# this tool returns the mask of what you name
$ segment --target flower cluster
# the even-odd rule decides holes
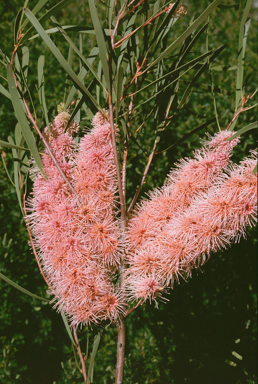
[[[233,164],[230,159],[232,149],[238,143],[238,139],[229,140],[233,133],[227,131],[223,131],[208,139],[200,150],[195,151],[193,158],[182,159],[168,176],[164,186],[151,192],[148,199],[143,200],[135,209],[128,223],[127,233],[122,235],[117,200],[117,183],[113,149],[111,142],[111,129],[107,113],[103,111],[96,114],[92,121],[93,129],[83,136],[77,149],[71,135],[79,129],[75,122],[68,123],[71,116],[66,112],[61,112],[44,132],[51,150],[66,178],[62,176],[46,150],[42,158],[46,178],[36,168],[33,191],[33,196],[28,203],[31,212],[26,218],[31,229],[41,264],[58,309],[70,317],[72,325],[95,323],[105,320],[116,322],[121,315],[125,315],[126,302],[135,300],[142,303],[148,299],[154,301],[161,297],[163,292],[182,276],[190,276],[192,268],[203,264],[212,253],[227,247],[233,242],[245,235],[246,227],[255,224],[257,208],[256,195],[257,179],[253,172],[256,161],[255,151],[238,165]],[[122,284],[114,284],[124,253],[126,270]]]
[[[256,194],[257,182],[256,176],[252,172],[256,163],[254,152],[238,166],[230,163],[230,152],[237,143],[238,139],[228,140],[233,133],[226,131],[222,131],[206,142],[202,149],[194,153],[194,159],[183,159],[170,173],[163,187],[152,192],[149,199],[138,205],[129,223],[128,236],[129,244],[127,277],[125,283],[131,299],[144,301],[148,299],[152,300],[160,296],[162,291],[169,286],[173,286],[174,280],[178,280],[180,276],[188,277],[193,267],[203,264],[210,254],[219,250],[225,248],[245,234],[246,225],[252,226],[256,218],[257,206]]]
[[[29,202],[29,208],[32,212],[27,218],[33,233],[36,245],[39,250],[39,257],[52,294],[54,294],[57,308],[71,318],[72,325],[83,323],[97,322],[107,319],[115,321],[119,313],[124,311],[124,300],[121,292],[113,283],[114,275],[121,258],[121,251],[119,223],[116,219],[116,181],[113,151],[111,143],[111,131],[109,122],[104,113],[99,112],[93,119],[93,129],[81,139],[77,150],[71,134],[78,129],[78,125],[72,121],[64,134],[65,129],[70,117],[68,113],[62,112],[54,120],[50,127],[50,136],[45,128],[45,135],[48,139],[50,148],[64,174],[73,187],[76,194],[69,188],[47,152],[41,157],[47,179],[36,169],[36,177],[34,181],[33,197]]]

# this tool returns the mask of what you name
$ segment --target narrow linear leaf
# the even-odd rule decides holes
[[[21,189],[19,173],[20,169],[20,164],[18,156],[18,154],[15,148],[12,148],[12,151],[14,163],[14,169],[13,167],[14,173],[14,181],[17,198],[20,206],[21,212],[23,213],[22,197],[21,193]],[[14,141],[13,140],[9,135],[8,139],[10,143],[14,145]]]
[[[94,366],[96,354],[98,349],[102,334],[102,331],[100,331],[95,337],[94,339],[92,351],[90,358],[90,363],[88,371],[88,376],[91,384],[92,382],[93,384],[93,376]]]
[[[67,129],[72,121],[75,120],[75,117],[78,112],[81,108],[84,102],[84,98],[82,97],[76,105],[69,119],[65,128],[65,133]]]
[[[230,141],[244,133],[250,130],[258,128],[258,121],[254,122],[246,126],[239,130],[232,136],[227,140]]]
[[[86,87],[80,81],[75,73],[69,65],[61,53],[50,38],[42,27],[39,22],[35,17],[30,10],[26,9],[24,10],[25,14],[28,18],[34,27],[38,32],[43,40],[64,69],[77,87],[90,102],[93,103],[96,108],[100,110],[101,108]]]
[[[58,13],[65,7],[74,1],[72,0],[65,0],[61,1],[46,12],[39,20],[42,23],[51,18],[49,17]],[[32,11],[32,14],[35,16],[44,6],[49,0],[41,0],[37,4]],[[24,35],[22,40],[26,40],[27,36],[32,32],[32,27],[30,27],[26,32]],[[22,25],[20,30],[24,30],[25,26],[28,24],[28,20],[26,19]]]
[[[73,86],[70,91],[65,102],[65,110],[67,109],[69,105],[72,101],[77,90],[75,86]],[[88,58],[88,62],[90,63],[90,66],[94,61],[97,56],[99,51],[97,47],[94,47],[91,52]],[[84,67],[82,67],[78,75],[79,80],[82,82],[87,73],[87,69]]]
[[[29,160],[27,154],[24,150],[18,148],[17,153],[17,158],[18,158],[20,162],[20,166],[19,173],[20,179],[23,184],[27,177],[27,175],[29,171]],[[22,147],[24,145],[25,141],[20,125],[17,122],[15,129],[15,142],[18,147]]]
[[[149,50],[153,44],[154,42],[156,48],[162,38],[164,38],[164,34],[166,30],[171,22],[171,17],[173,17],[173,15],[176,9],[182,2],[182,0],[177,0],[173,5],[168,13],[158,28],[153,37]],[[155,13],[159,13],[157,9],[156,11],[153,15],[154,17]]]
[[[16,87],[13,75],[12,70],[11,64],[7,64],[7,77],[9,86],[9,90],[11,97],[15,113],[23,133],[25,139],[33,157],[39,169],[43,174],[43,167],[41,159],[37,148],[35,139],[28,122],[26,117],[18,91]]]
[[[228,4],[230,5],[224,4],[222,4],[218,5],[218,8],[222,9],[226,9],[235,8],[233,9],[238,10],[240,5],[240,3],[236,3],[232,4]]]
[[[27,46],[23,46],[22,49],[22,67],[25,80],[27,80],[28,71],[29,61],[29,48]]]
[[[47,108],[45,96],[45,91],[44,74],[44,70],[45,56],[43,55],[41,55],[38,60],[38,87],[39,99],[43,112],[46,124],[48,128],[49,126],[48,112]]]
[[[23,12],[23,9],[20,9],[15,19],[14,28],[14,46],[17,42],[19,33],[19,28]]]
[[[40,0],[33,9],[32,12],[35,15],[42,9],[49,0]],[[20,30],[23,30],[28,23],[28,22],[27,18],[20,27]],[[28,6],[24,6],[25,9]]]
[[[194,59],[183,65],[164,75],[153,81],[146,86],[129,95],[130,96],[132,96],[136,94],[145,90],[154,84],[161,81],[161,80],[165,79],[170,76],[178,72],[179,72],[188,67],[191,66],[190,70],[191,69],[195,66],[195,64],[202,60],[208,56],[212,55],[214,53],[211,51],[208,52]]]
[[[7,82],[7,79],[3,76],[0,74],[0,78],[1,78],[5,81]],[[2,65],[3,63],[5,67],[7,65],[0,60],[0,62]]]
[[[122,42],[121,40],[116,42],[116,44],[119,44],[119,46],[124,42],[130,38],[134,35],[141,29],[145,27],[147,25],[153,22],[153,18],[155,18],[159,16],[164,10],[164,6],[166,5],[162,5],[162,7],[154,14],[146,20],[139,26],[136,28],[130,33],[129,33],[122,38]],[[162,32],[163,34],[165,29],[166,32],[167,27],[165,27]],[[172,12],[172,8],[169,12],[170,15]],[[183,0],[179,0],[176,2],[180,2]],[[172,6],[175,8],[175,5]],[[152,46],[152,43],[149,45]],[[136,12],[137,14],[137,11]]]
[[[17,26],[17,30],[15,36],[17,41],[17,39],[18,39],[21,28],[20,27],[22,23],[24,16],[24,8],[26,8],[28,4],[29,0],[25,0],[25,2],[21,11],[21,15],[20,17],[19,24]]]
[[[225,71],[223,72],[230,71],[238,69],[237,68],[236,64],[235,66],[225,66],[214,64],[215,65],[211,65],[210,68],[211,70],[220,71]]]
[[[196,21],[191,24],[169,47],[157,58],[152,62],[147,67],[143,72],[147,71],[156,64],[167,56],[180,45],[193,31],[197,29],[202,22],[206,20],[209,15],[218,5],[221,1],[222,0],[215,0],[214,2],[209,5],[206,9],[196,20]]]
[[[209,74],[211,87],[211,95],[212,93],[214,111],[219,131],[221,130],[219,120],[219,118],[217,106],[215,92],[214,93],[215,86],[213,78],[213,75],[210,68],[211,64],[210,63],[209,57],[207,57],[207,61]],[[209,28],[207,28],[206,39],[206,49],[208,52],[209,48]],[[210,17],[208,19],[210,22]]]
[[[65,110],[67,110],[71,102],[72,102],[75,95],[77,91],[77,88],[73,85],[70,90],[65,102]],[[87,69],[84,67],[83,66],[78,75],[79,80],[82,82],[87,73]]]
[[[139,108],[143,105],[150,102],[153,98],[155,98],[162,93],[174,83],[176,82],[195,66],[197,63],[196,64],[189,68],[184,72],[179,75],[176,79],[174,79],[165,86],[159,91],[157,92],[152,96],[148,99],[143,102],[139,105],[138,105],[133,109],[135,110]],[[193,87],[193,85],[198,77],[199,77],[204,70],[207,65],[206,62],[203,66],[202,71],[199,70],[190,84],[182,97],[182,100],[184,96],[186,99],[189,95],[189,93],[191,92],[190,89],[186,95],[188,88]],[[179,103],[178,110],[180,105]]]
[[[128,38],[127,40],[125,40],[121,46],[120,52],[119,55],[117,62],[117,67],[118,69],[124,57],[124,55],[126,51],[127,46],[129,42]],[[128,22],[128,23],[126,27],[126,32],[130,33],[133,29],[134,24],[136,19],[136,15],[133,15]]]
[[[110,0],[109,3],[109,13],[108,17],[109,23],[109,28],[111,29],[112,22],[113,16],[113,11],[115,3],[115,0]]]
[[[61,27],[65,30],[73,31],[77,31],[82,32],[80,31],[85,30],[86,32],[95,34],[95,32],[92,28],[90,29],[86,27],[85,28],[81,26],[82,27],[75,25],[67,25]],[[53,34],[61,31],[56,27],[53,28],[47,29],[44,31],[48,34]],[[36,34],[29,38],[29,41],[34,40],[34,39],[39,37],[40,35],[38,34]]]
[[[36,295],[25,289],[21,287],[21,286],[14,282],[10,279],[1,273],[0,274],[0,278],[2,279],[9,284],[18,290],[34,298],[41,300],[45,302],[49,302],[50,301],[46,299]]]
[[[11,177],[7,168],[5,159],[3,155],[4,154],[1,154],[1,158],[5,169],[7,175],[12,185],[15,187],[15,185]]]
[[[62,312],[61,314],[62,318],[67,332],[69,337],[72,342],[72,343],[76,348],[76,344],[75,342],[69,326],[69,325],[65,316]]]
[[[67,31],[76,31],[80,33],[81,34],[91,34],[95,35],[95,29],[94,31],[93,27],[87,27],[75,25],[69,25],[65,26],[62,26],[63,29]],[[61,31],[56,27],[53,28],[47,29],[44,31],[48,34],[53,34]],[[105,34],[106,36],[110,36],[112,34],[113,30],[104,29]],[[28,39],[30,41],[40,36],[39,34],[35,34]],[[41,21],[41,19],[38,20]]]
[[[0,91],[3,95],[11,100],[11,97],[9,92],[0,84]]]
[[[252,3],[252,0],[247,0],[246,4],[241,21],[240,25],[239,34],[238,57],[238,63],[237,76],[236,89],[235,110],[237,111],[240,106],[241,106],[242,96],[243,76],[243,72],[245,53],[246,41],[250,24],[250,19],[246,26],[246,24]]]
[[[54,17],[51,17],[51,20],[56,24],[58,24],[58,28],[59,30],[63,35],[66,40],[77,54],[83,62],[93,75],[102,87],[104,88],[104,86],[101,81],[99,77],[92,67],[91,66],[88,61],[83,55],[70,38],[64,30],[59,24]]]
[[[100,59],[102,63],[103,71],[107,86],[108,91],[110,92],[109,70],[108,66],[107,55],[106,45],[103,32],[98,15],[96,7],[95,2],[94,0],[89,0],[89,6],[92,20],[94,28],[96,34],[97,44],[99,49],[99,53]]]
[[[212,124],[216,121],[216,118],[213,118],[209,120],[195,128],[189,132],[185,134],[178,140],[170,146],[164,150],[157,153],[161,153],[166,151],[182,143],[186,140],[188,139],[194,134],[198,132],[203,129]]]
[[[70,77],[68,76],[66,76],[65,89],[63,101],[65,104],[65,102],[67,98],[69,88],[70,84]],[[73,58],[73,48],[70,46],[69,45],[68,58],[67,60],[69,65],[72,66]]]
[[[18,146],[14,144],[11,144],[11,143],[0,140],[0,146],[5,147],[18,149],[16,150],[24,150],[29,151],[29,149],[24,147]]]
[[[122,86],[124,71],[123,72],[123,67],[119,67],[117,72],[116,89],[116,121],[118,118],[119,110],[120,100],[122,93]]]
[[[208,66],[207,62],[202,65],[202,66],[198,71],[190,83],[187,87],[182,97],[178,106],[178,109],[181,109],[184,105],[186,101],[189,97],[191,94],[196,82]],[[224,44],[214,51],[209,60],[210,63],[218,56],[221,51],[225,49],[226,45],[227,44]]]

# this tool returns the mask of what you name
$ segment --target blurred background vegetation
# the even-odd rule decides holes
[[[249,230],[248,239],[234,245],[230,250],[216,254],[200,269],[193,271],[193,278],[176,286],[170,293],[168,304],[159,304],[159,310],[148,304],[139,308],[128,318],[125,375],[125,384],[179,384],[184,383],[197,384],[255,384],[257,380],[256,316],[257,312],[257,276],[256,259],[257,243],[255,230]],[[82,383],[81,375],[77,370],[73,349],[60,316],[48,305],[26,296],[0,279],[0,384],[59,384]],[[28,237],[14,190],[0,161],[0,271],[21,286],[42,297],[47,297],[45,284],[38,270],[36,262],[28,245]],[[209,49],[216,48],[223,44],[228,44],[217,58],[216,63],[222,70],[212,72],[220,126],[224,129],[233,117],[234,111],[239,28],[245,1],[235,3],[230,2],[212,12],[209,29]],[[159,144],[160,151],[180,138],[183,134],[214,117],[214,111],[209,72],[205,72],[198,81],[189,102],[170,127],[164,133]],[[63,100],[66,78],[62,69],[40,39],[30,40],[30,56],[29,77],[32,91],[36,94],[37,74],[37,59],[41,54],[45,54],[45,88],[47,103],[54,116],[57,112],[55,107]],[[216,122],[172,150],[166,150],[155,157],[142,194],[152,188],[162,185],[170,168],[177,159],[191,155],[191,151],[200,146],[200,138],[205,138],[205,132],[217,132]],[[116,329],[110,325],[103,334],[95,362],[94,383],[112,384],[114,380],[116,353]],[[251,25],[247,45],[244,75],[246,94],[252,94],[257,86],[257,43],[258,1],[254,2],[250,13]],[[10,56],[14,47],[13,30],[15,17],[23,4],[23,0],[1,0],[0,5],[1,50]],[[76,0],[55,16],[61,25],[71,25],[92,26],[87,1]],[[137,146],[130,156],[128,170],[128,200],[138,184],[147,159]],[[16,121],[10,101],[0,94],[0,140],[6,140],[13,132]],[[206,0],[185,2],[188,13],[176,25],[182,32],[194,15],[198,15],[210,2]],[[256,145],[253,131],[242,136],[241,142],[234,152],[234,161],[238,162]],[[253,122],[257,108],[240,115],[237,125],[237,130]],[[81,346],[85,350],[88,337],[90,347],[97,329],[80,332]],[[64,55],[68,56],[68,46],[59,34],[51,36]],[[140,139],[150,146],[151,119]],[[2,151],[12,177],[12,159],[7,149]],[[94,43],[90,34],[84,40],[84,49],[90,51]],[[205,52],[205,35],[197,45],[199,54]],[[38,1],[30,0],[28,6],[31,10]],[[53,6],[56,1],[49,1],[48,6]],[[45,29],[53,26],[45,22]],[[69,35],[73,38],[77,35],[70,31]],[[186,74],[182,81],[190,81]],[[6,76],[1,67],[0,75]],[[36,109],[41,109],[36,101]]]

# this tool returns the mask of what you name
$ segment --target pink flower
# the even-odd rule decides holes
[[[115,192],[116,188],[115,168],[114,163],[109,120],[102,113],[98,113],[93,120],[94,129],[81,140],[77,152],[71,135],[78,129],[78,125],[72,122],[64,134],[64,130],[70,118],[69,113],[61,112],[50,125],[51,135],[45,129],[45,134],[49,141],[50,147],[61,168],[80,197],[85,202],[80,202],[63,179],[51,158],[46,154],[42,156],[44,170],[49,180],[41,176],[38,170],[34,170],[35,176],[33,195],[28,204],[31,213],[27,219],[34,236],[34,241],[39,250],[39,257],[45,274],[50,285],[51,293],[55,296],[56,306],[61,311],[71,318],[71,323],[77,326],[82,323],[98,322],[100,319],[114,321],[125,311],[125,302],[121,293],[116,292],[112,282],[115,269],[119,265],[122,256],[120,240],[121,231],[119,224],[115,218],[117,213]]]
[[[129,220],[127,233],[123,234],[121,222],[116,216],[120,213],[117,198],[117,183],[108,113],[104,110],[95,115],[92,122],[93,129],[81,139],[77,149],[72,138],[72,133],[77,131],[79,126],[72,121],[65,133],[64,131],[71,116],[66,111],[59,114],[50,125],[50,135],[45,128],[45,136],[57,161],[73,188],[68,185],[47,153],[42,154],[42,161],[47,181],[35,167],[33,193],[27,204],[29,213],[27,220],[33,234],[43,272],[46,276],[55,307],[69,318],[72,325],[76,326],[106,321],[117,322],[120,316],[126,314],[127,300],[141,302],[160,300],[167,287],[173,287],[174,282],[191,275],[191,269],[204,263],[213,252],[229,247],[232,242],[245,235],[246,226],[252,226],[256,220],[257,212],[256,194],[257,180],[253,170],[256,161],[254,152],[237,166],[230,162],[231,151],[239,139],[228,141],[233,133],[227,131],[221,132],[210,138],[200,150],[195,151],[192,159],[182,159],[169,174],[162,188],[153,191],[137,206]],[[118,270],[126,254],[124,280],[119,288],[117,282]]]
[[[245,159],[239,166],[233,165],[228,168],[230,152],[239,140],[226,141],[233,134],[230,132],[220,132],[208,141],[202,149],[194,153],[195,159],[184,159],[179,162],[176,169],[171,171],[163,187],[150,193],[150,200],[145,200],[137,206],[128,226],[128,238],[129,246],[127,259],[129,266],[126,275],[127,285],[132,298],[147,297],[146,282],[153,278],[160,287],[173,286],[174,280],[178,280],[180,276],[189,276],[192,268],[204,263],[213,252],[229,247],[233,240],[244,235],[246,225],[251,225],[256,219],[255,205],[256,199],[256,187],[257,181],[252,172],[255,166],[254,153],[250,159]],[[146,287],[145,297],[143,293]]]

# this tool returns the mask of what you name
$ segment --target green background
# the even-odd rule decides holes
[[[148,303],[138,309],[128,318],[125,373],[125,383],[132,384],[179,384],[184,383],[197,384],[254,384],[257,379],[256,371],[257,367],[256,341],[257,281],[256,255],[257,249],[256,230],[248,230],[248,238],[232,246],[230,250],[215,254],[203,267],[193,271],[192,279],[175,286],[168,296],[170,301],[166,304],[160,303],[158,309]],[[82,383],[82,378],[77,369],[71,344],[60,316],[48,305],[26,296],[0,279],[0,384],[20,383],[25,384]],[[40,296],[47,297],[45,284],[38,270],[36,262],[28,244],[27,232],[21,215],[14,188],[9,181],[0,161],[0,271],[23,287]],[[173,124],[164,134],[159,145],[161,151],[188,131],[214,116],[213,104],[208,73],[203,73],[189,102]],[[237,65],[239,27],[245,1],[240,1],[235,8],[219,9],[213,12],[210,25],[210,49],[226,43],[227,47],[215,61],[224,67]],[[31,91],[35,98],[35,105],[39,111],[36,93],[37,71],[37,58],[42,54],[46,55],[45,82],[47,105],[56,115],[56,107],[63,99],[66,78],[62,69],[39,38],[30,42],[30,55],[29,78]],[[205,138],[205,132],[216,132],[218,128],[214,123],[173,150],[165,151],[154,158],[142,195],[154,187],[161,186],[170,168],[177,159],[191,155],[192,150],[200,147],[200,138]],[[111,325],[104,331],[95,362],[94,383],[113,383],[116,357],[116,328]],[[236,71],[214,72],[217,107],[221,127],[226,127],[234,113]],[[244,76],[247,94],[251,94],[257,86],[257,31],[258,9],[254,2],[250,15],[252,22],[247,45]],[[15,17],[23,2],[16,0],[10,2],[5,0],[0,3],[1,50],[10,56],[13,49],[13,26]],[[89,26],[91,22],[86,1],[75,1],[55,17],[62,25],[75,24]],[[129,157],[128,176],[128,200],[134,191],[145,166],[147,158],[141,150],[134,148]],[[11,103],[0,93],[0,140],[6,140],[13,133],[16,122]],[[241,142],[234,151],[233,160],[238,162],[256,145],[252,131],[242,136]],[[184,29],[193,15],[197,15],[208,5],[208,1],[193,2],[188,1],[188,13],[178,24],[178,28]],[[85,352],[88,337],[90,349],[97,329],[93,328],[79,333],[82,348]],[[236,128],[240,129],[254,121],[257,109],[241,114]],[[151,147],[151,121],[143,132],[141,139],[146,148]],[[66,58],[68,53],[68,47],[60,35],[56,34],[53,39]],[[12,159],[9,151],[3,148],[9,170],[12,176]],[[93,37],[84,40],[86,53],[94,44]],[[199,52],[203,53],[205,40],[199,42]],[[29,1],[28,7],[32,9],[36,2]],[[76,32],[68,34],[76,41]],[[1,85],[6,86],[5,81],[0,78]],[[2,66],[0,74],[6,76]],[[75,59],[74,68],[79,68]],[[243,357],[241,361],[235,353]],[[51,25],[46,22],[45,29]]]

